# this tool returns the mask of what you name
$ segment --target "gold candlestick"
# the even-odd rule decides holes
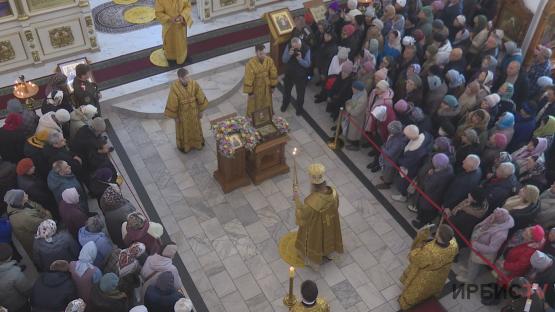
[[[296,158],[297,151],[298,151],[296,147],[295,147],[292,152],[293,160],[293,173],[294,171],[293,184],[294,186],[298,186],[298,177],[297,173]]]
[[[297,303],[297,299],[293,293],[293,287],[294,281],[295,269],[292,265],[289,270],[289,293],[284,297],[283,301],[284,305],[290,309]]]

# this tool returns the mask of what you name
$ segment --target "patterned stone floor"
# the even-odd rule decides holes
[[[166,230],[178,245],[180,255],[210,311],[245,312],[286,311],[281,301],[287,290],[288,265],[279,258],[277,244],[282,235],[296,228],[292,200],[291,174],[282,175],[266,181],[258,186],[252,185],[224,194],[211,175],[217,166],[215,142],[208,129],[209,121],[232,112],[245,113],[246,97],[238,91],[226,101],[205,111],[202,122],[207,145],[203,150],[181,155],[174,146],[175,130],[173,120],[142,119],[117,113],[108,108],[103,111],[113,126],[159,215]],[[411,240],[404,230],[327,146],[304,120],[295,116],[291,108],[284,115],[291,125],[290,140],[287,145],[288,151],[297,146],[301,151],[297,158],[301,190],[306,196],[309,186],[305,168],[312,162],[322,162],[327,168],[327,182],[337,187],[340,197],[340,212],[345,254],[339,259],[321,266],[319,273],[307,268],[299,269],[295,288],[298,296],[298,286],[303,279],[315,280],[322,296],[329,301],[334,312],[398,311],[399,307],[396,301],[401,289],[399,278],[407,262],[407,255]],[[450,294],[440,301],[450,311],[496,311],[480,306],[478,298],[452,300]],[[274,97],[274,110],[278,112],[282,94],[275,92]],[[313,95],[308,92],[306,99],[309,103]],[[324,129],[329,126],[323,119],[321,125]],[[164,97],[152,101],[165,101]],[[361,166],[367,164],[358,159]]]

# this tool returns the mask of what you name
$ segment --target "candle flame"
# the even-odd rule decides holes
[[[297,153],[297,148],[295,147],[292,152],[293,155],[296,155]]]

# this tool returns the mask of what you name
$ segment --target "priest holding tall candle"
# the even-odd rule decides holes
[[[297,234],[295,245],[300,257],[304,259],[305,263],[317,270],[325,258],[329,259],[334,252],[343,253],[343,247],[339,215],[338,211],[339,205],[339,199],[335,188],[328,186],[324,180],[325,168],[322,164],[312,164],[308,167],[308,171],[311,181],[311,194],[305,198],[304,203],[299,198],[298,186],[294,186],[294,199],[296,207],[296,222],[299,227]]]

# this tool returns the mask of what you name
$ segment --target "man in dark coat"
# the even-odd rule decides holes
[[[23,151],[25,157],[32,159],[34,166],[35,164],[37,174],[42,180],[46,181],[49,172],[51,168],[49,164],[47,159],[42,152],[44,148],[44,146],[48,139],[48,130],[43,130],[38,132],[34,135],[28,138],[25,143]]]
[[[77,155],[68,149],[65,138],[61,134],[57,132],[51,132],[48,139],[48,144],[45,145],[43,149],[43,154],[48,161],[49,166],[51,169],[54,162],[62,160],[68,163],[71,167],[73,172],[77,178],[81,181],[86,181],[85,175],[82,167],[82,159]]]
[[[515,194],[520,188],[520,184],[515,175],[515,165],[509,162],[505,162],[500,164],[497,168],[494,176],[484,182],[482,186],[488,195],[486,199],[488,202],[490,212],[491,211],[496,208],[501,206],[507,198]]]
[[[467,196],[480,181],[482,174],[480,166],[480,158],[476,155],[470,154],[463,160],[462,165],[463,171],[455,175],[454,179],[451,182],[445,192],[443,198],[443,207],[451,209],[464,200]]]
[[[511,61],[508,66],[506,70],[498,79],[492,89],[497,91],[506,81],[512,83],[514,87],[514,91],[512,99],[518,105],[516,109],[520,109],[520,104],[529,99],[529,86],[530,84],[527,73],[523,70],[521,70],[521,64],[517,61]]]
[[[52,165],[52,169],[48,176],[48,187],[52,192],[55,198],[58,203],[62,200],[62,194],[64,190],[72,188],[76,188],[79,193],[80,202],[80,206],[83,210],[88,211],[88,200],[87,195],[84,191],[83,188],[75,176],[72,172],[72,168],[67,162],[62,160],[58,160]]]
[[[76,287],[68,271],[69,267],[68,262],[63,260],[56,260],[50,266],[50,270],[40,274],[33,287],[30,300],[32,311],[44,312],[57,311],[64,311],[69,302],[78,298]]]
[[[174,279],[172,273],[167,271],[158,275],[156,283],[147,287],[145,294],[144,302],[149,311],[166,312],[174,311],[174,305],[183,295],[174,287]]]
[[[0,155],[4,160],[9,161],[15,164],[24,157],[23,150],[26,140],[26,136],[21,127],[23,122],[22,115],[15,113],[10,113],[5,120],[4,125],[0,129]]]
[[[48,187],[47,183],[36,175],[36,169],[31,158],[24,158],[18,163],[16,169],[17,175],[17,187],[22,190],[28,195],[30,200],[39,204],[51,212],[57,211],[56,208],[58,205],[51,192]],[[57,218],[59,216],[55,215],[53,216]]]
[[[17,183],[16,166],[10,162],[0,159],[0,198],[4,198],[6,192],[17,187]],[[2,200],[0,203],[0,214],[3,214],[6,210],[6,203]]]

